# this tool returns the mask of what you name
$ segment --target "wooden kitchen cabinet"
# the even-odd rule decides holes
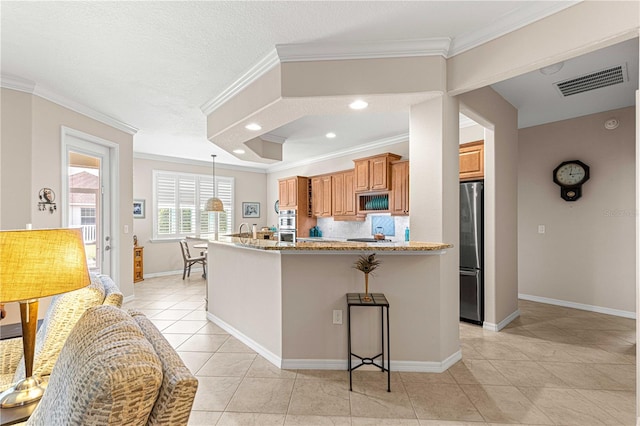
[[[134,268],[133,275],[133,282],[136,283],[144,280],[143,276],[144,252],[143,253],[144,247],[142,246],[134,246],[133,251],[133,264]]]
[[[311,183],[312,205],[313,216],[318,217],[330,217],[332,214],[332,175],[323,175],[321,176],[316,176],[311,178]]]
[[[279,180],[279,209],[294,209],[299,210],[299,214],[307,214],[309,203],[309,178],[300,176],[296,176]]]
[[[467,143],[460,146],[459,151],[459,166],[460,180],[462,181],[484,179],[484,140]]]
[[[354,160],[355,172],[355,192],[382,191],[390,189],[390,179],[391,175],[390,171],[391,163],[401,158],[400,156],[391,153],[387,153],[381,155]]]
[[[296,229],[297,237],[308,237],[310,228],[316,225],[316,219],[312,217],[311,190],[311,181],[308,177],[298,176],[278,180],[279,198],[279,210],[292,209],[297,211],[296,218]]]
[[[333,207],[332,214],[335,220],[347,221],[348,220],[364,220],[365,216],[357,216],[355,188],[355,170],[347,170],[347,171],[335,173],[332,178],[332,200]]]
[[[390,205],[390,210],[392,215],[409,215],[409,161],[400,161],[391,163],[391,175],[392,185]]]

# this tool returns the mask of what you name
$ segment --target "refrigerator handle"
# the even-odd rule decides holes
[[[460,275],[469,276],[477,276],[479,272],[478,270],[469,271],[465,270],[460,270]]]

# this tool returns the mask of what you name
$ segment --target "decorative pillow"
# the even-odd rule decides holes
[[[162,381],[162,365],[152,346],[134,320],[124,310],[108,305],[100,305],[87,310],[69,336],[52,371],[47,390],[27,424],[40,425],[145,425],[155,401]]]

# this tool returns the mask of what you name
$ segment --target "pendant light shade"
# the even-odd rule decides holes
[[[208,199],[204,210],[207,212],[224,212],[224,207],[222,201],[218,198],[216,196],[215,170],[215,159],[216,155],[212,155],[213,163],[213,184],[214,192],[213,197]]]
[[[205,211],[210,212],[223,212],[224,210],[222,201],[218,198],[217,197],[213,197],[209,199],[208,200],[205,207]]]

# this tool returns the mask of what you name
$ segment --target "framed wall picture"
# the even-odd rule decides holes
[[[256,218],[260,217],[260,203],[258,202],[243,202],[242,205],[243,218]]]
[[[133,217],[136,218],[145,218],[145,200],[141,199],[135,199],[133,203]]]

